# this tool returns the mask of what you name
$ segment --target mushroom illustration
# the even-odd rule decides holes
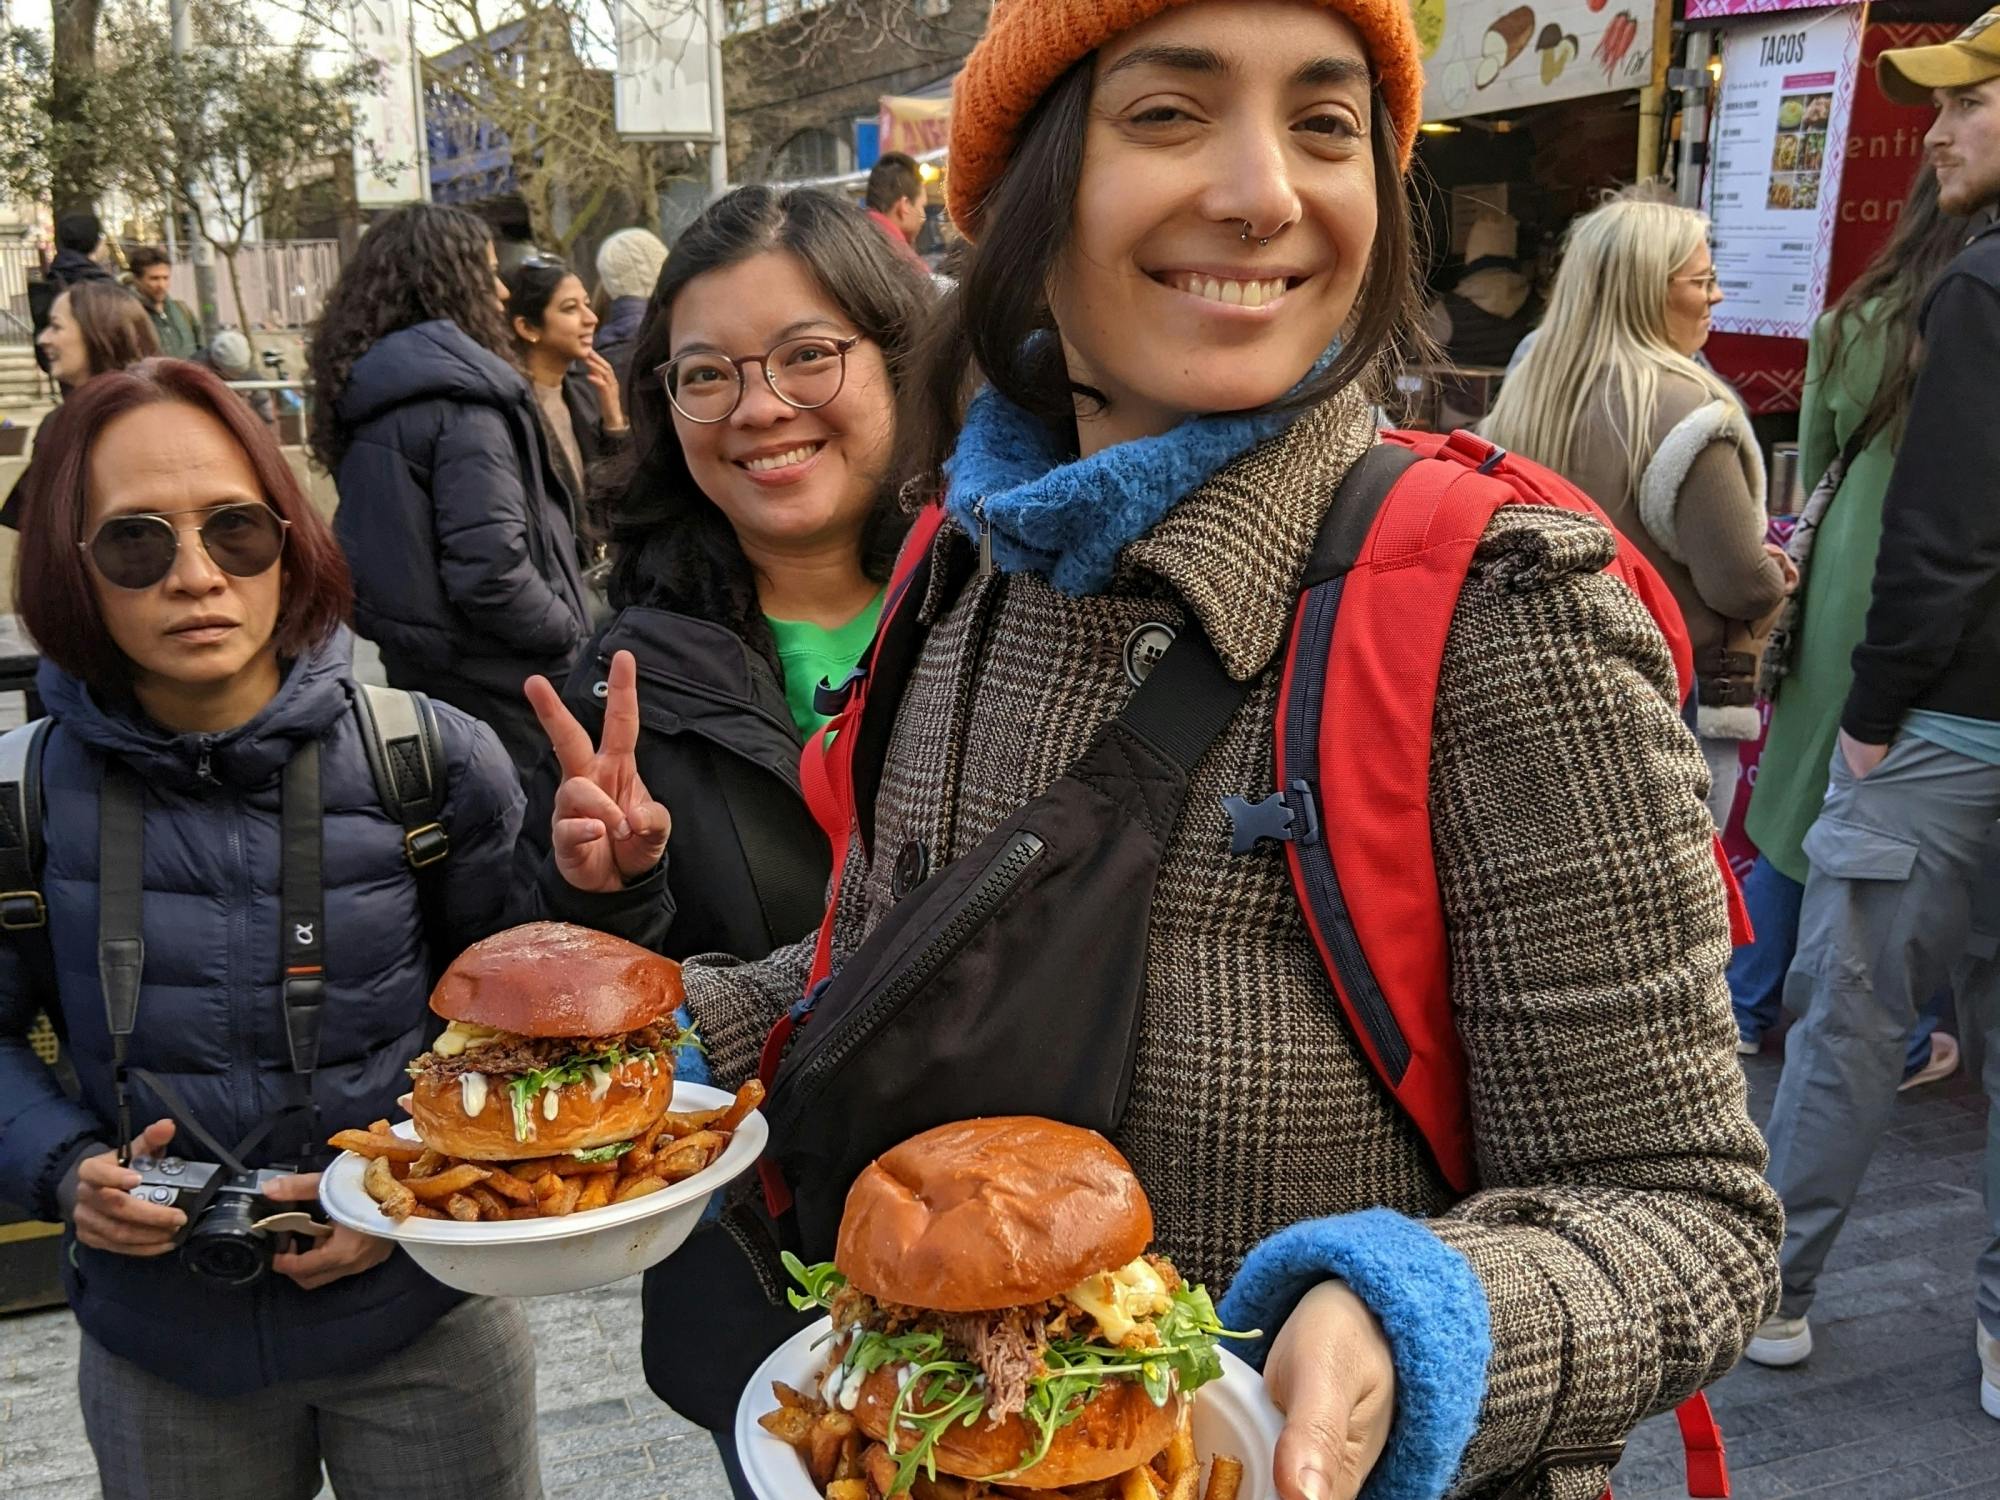
[[[1553,85],[1567,66],[1580,53],[1580,41],[1572,34],[1565,34],[1558,24],[1551,22],[1543,28],[1536,42],[1536,50],[1539,55],[1541,79],[1545,86]]]

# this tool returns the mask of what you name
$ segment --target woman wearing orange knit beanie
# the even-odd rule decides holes
[[[1673,662],[1651,615],[1607,567],[1614,540],[1576,512],[1508,505],[1488,528],[1452,615],[1430,723],[1428,845],[1372,880],[1435,884],[1476,1152],[1476,1191],[1455,1190],[1356,1042],[1293,892],[1287,850],[1344,836],[1276,804],[1277,709],[1300,584],[1343,479],[1376,442],[1373,394],[1422,335],[1403,175],[1421,108],[1422,71],[1403,0],[999,0],[957,86],[950,174],[951,213],[973,244],[910,390],[932,403],[905,416],[916,496],[939,496],[946,518],[922,557],[907,679],[843,736],[857,763],[877,755],[832,909],[830,981],[812,989],[769,1111],[778,1160],[863,1138],[915,1098],[964,1113],[1057,1113],[1107,1131],[1148,1188],[1159,1245],[1189,1282],[1227,1289],[1223,1323],[1265,1335],[1246,1347],[1288,1418],[1273,1475],[1280,1500],[1424,1500],[1444,1494],[1597,1497],[1628,1429],[1729,1369],[1772,1298],[1781,1225],[1736,1066],[1724,970],[1730,939],[1698,748],[1679,720]],[[812,943],[752,965],[689,962],[685,987],[716,1083],[735,1085],[816,970]],[[1134,684],[1194,681],[1231,702],[1177,781],[1192,704]],[[793,1175],[807,1254],[831,1249],[807,1212],[845,1189]],[[1101,1015],[1132,1018],[1097,1048],[1052,1043]],[[1337,683],[1325,707],[1331,734],[1367,738],[1377,726],[1343,719]],[[867,987],[902,974],[923,1004]],[[936,1014],[963,1024],[919,1042]]]

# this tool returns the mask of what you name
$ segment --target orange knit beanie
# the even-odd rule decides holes
[[[1068,69],[1110,39],[1188,0],[994,0],[987,29],[972,51],[956,83],[951,121],[948,206],[955,222],[970,238],[977,235],[981,206],[1015,150],[1018,129],[1037,101]],[[1407,169],[1421,119],[1424,76],[1408,0],[1319,0],[1347,20],[1361,35],[1396,133],[1402,166]]]

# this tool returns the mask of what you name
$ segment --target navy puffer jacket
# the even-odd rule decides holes
[[[382,337],[354,366],[336,408],[352,439],[335,472],[339,501],[333,525],[353,572],[357,629],[378,645],[390,683],[427,692],[490,723],[521,768],[531,767],[547,747],[520,692],[526,677],[540,672],[560,681],[590,630],[569,491],[556,472],[526,378],[447,320],[413,325]]]
[[[59,995],[34,995],[13,938],[0,944],[0,1197],[54,1218],[57,1183],[82,1149],[116,1135],[108,1030],[97,972],[98,798],[106,757],[122,759],[145,781],[144,976],[130,1061],[168,1080],[206,1130],[228,1146],[299,1095],[288,1057],[280,977],[280,785],[283,766],[301,744],[321,742],[327,991],[314,1093],[324,1133],[399,1114],[406,1065],[439,1028],[428,1008],[429,958],[415,880],[404,859],[401,828],[382,808],[364,755],[345,636],[290,666],[278,696],[251,722],[221,735],[170,734],[133,709],[99,702],[81,682],[44,663],[38,687],[55,723],[44,748],[45,890]],[[411,1340],[460,1299],[398,1253],[378,1268],[307,1293],[280,1275],[241,1289],[218,1288],[184,1270],[175,1254],[145,1260],[86,1249],[68,1240],[64,1268],[67,1291],[82,1328],[110,1351],[202,1395],[234,1397],[282,1381],[360,1370]],[[500,926],[524,798],[491,731],[442,705],[437,714],[448,769],[443,821],[452,841],[441,913],[451,944],[471,943]],[[71,1102],[25,1040],[39,1009],[59,1010],[83,1096]],[[297,1162],[304,1130],[294,1127],[249,1163]],[[135,1129],[169,1113],[136,1081],[132,1090]],[[172,1149],[202,1155],[184,1129]]]

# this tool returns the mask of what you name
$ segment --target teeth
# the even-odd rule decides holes
[[[785,453],[748,461],[745,466],[749,472],[765,472],[802,463],[810,459],[817,450],[818,445],[805,445]]]
[[[1219,279],[1194,273],[1172,277],[1172,284],[1177,290],[1225,305],[1259,308],[1276,303],[1287,292],[1287,282],[1282,278],[1244,281]]]

